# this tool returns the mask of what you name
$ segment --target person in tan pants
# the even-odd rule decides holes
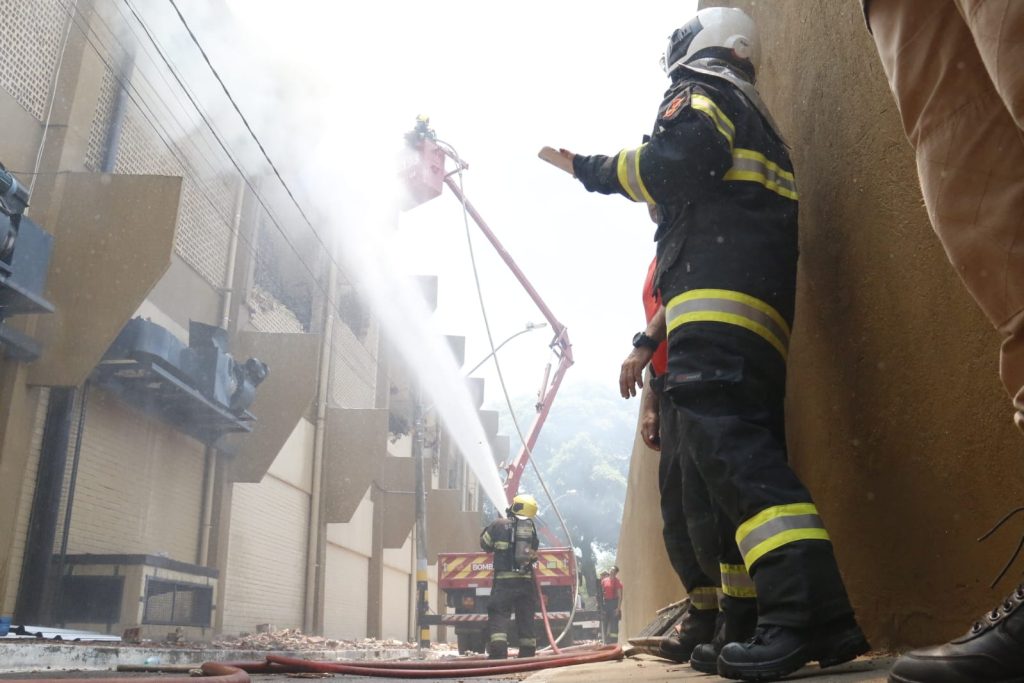
[[[1024,431],[1024,106],[1024,0],[864,0],[865,15],[902,118],[904,130],[915,151],[921,187],[931,223],[957,273],[1003,339],[1000,357],[1000,376],[1013,401],[1014,421]],[[942,646],[913,651],[899,658],[889,676],[893,683],[981,683],[1024,680],[1024,587],[1022,583],[1002,604],[975,623],[968,633]]]

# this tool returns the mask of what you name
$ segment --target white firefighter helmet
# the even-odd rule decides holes
[[[756,72],[759,60],[759,41],[755,24],[751,18],[741,10],[733,8],[714,7],[701,10],[687,23],[672,33],[662,59],[662,67],[667,75],[671,75],[676,69],[696,58],[697,54],[709,48],[722,48],[731,51],[730,57],[748,61]],[[704,55],[728,58],[723,55],[715,55],[712,50]]]
[[[513,500],[509,509],[515,516],[531,518],[537,514],[538,510],[538,505],[534,496],[527,494],[519,494]]]

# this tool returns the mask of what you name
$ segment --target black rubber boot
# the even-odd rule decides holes
[[[719,654],[725,645],[731,642],[744,641],[750,638],[754,633],[757,621],[757,608],[755,599],[740,599],[725,597],[721,602],[723,609],[719,614],[715,635],[711,642],[696,646],[690,656],[690,667],[702,673],[716,674]]]
[[[711,642],[715,634],[716,621],[719,613],[717,609],[707,610],[697,610],[691,606],[683,616],[679,623],[679,631],[663,639],[659,649],[661,656],[672,661],[683,663],[689,661],[691,654],[696,646]]]
[[[743,643],[735,642],[727,644],[719,654],[717,671],[720,676],[731,679],[758,681],[776,680],[796,671],[811,661],[818,661],[822,668],[837,665],[853,659],[869,650],[869,646],[863,634],[851,617],[823,627],[811,629],[797,629],[773,625],[758,626],[754,637]]]
[[[488,659],[508,659],[508,645],[507,641],[490,641],[487,646],[487,653]]]
[[[889,675],[890,683],[1024,683],[1024,584],[1021,584],[1004,602],[975,623],[968,633],[943,645],[911,651],[898,659]]]

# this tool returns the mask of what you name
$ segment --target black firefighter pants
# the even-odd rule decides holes
[[[717,609],[715,590],[720,586],[719,549],[719,531],[714,507],[704,482],[682,438],[682,427],[679,413],[669,397],[662,391],[660,395],[660,437],[659,484],[664,544],[672,566],[697,609]]]
[[[536,653],[536,640],[534,634],[534,616],[537,609],[537,597],[533,577],[528,575],[520,578],[494,580],[488,607],[488,638],[487,653],[490,659],[505,659],[508,655],[508,628],[511,615],[514,611],[519,641],[519,657],[530,657]]]
[[[682,426],[682,439],[718,510],[722,564],[745,564],[756,586],[759,623],[807,629],[852,618],[852,611],[833,553],[833,549],[806,488],[788,466],[784,425],[785,361],[779,353],[756,335],[732,324],[684,324],[670,335],[670,356],[666,390],[679,409]]]

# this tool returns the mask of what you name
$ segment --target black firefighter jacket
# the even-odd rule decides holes
[[[792,165],[785,144],[737,88],[724,79],[686,71],[668,90],[659,109],[654,131],[639,148],[624,150],[613,156],[575,156],[573,173],[589,191],[619,195],[647,204],[658,224],[656,232],[658,270],[655,285],[665,301],[669,338],[702,333],[754,335],[780,354],[784,364],[794,312],[798,199]]]

